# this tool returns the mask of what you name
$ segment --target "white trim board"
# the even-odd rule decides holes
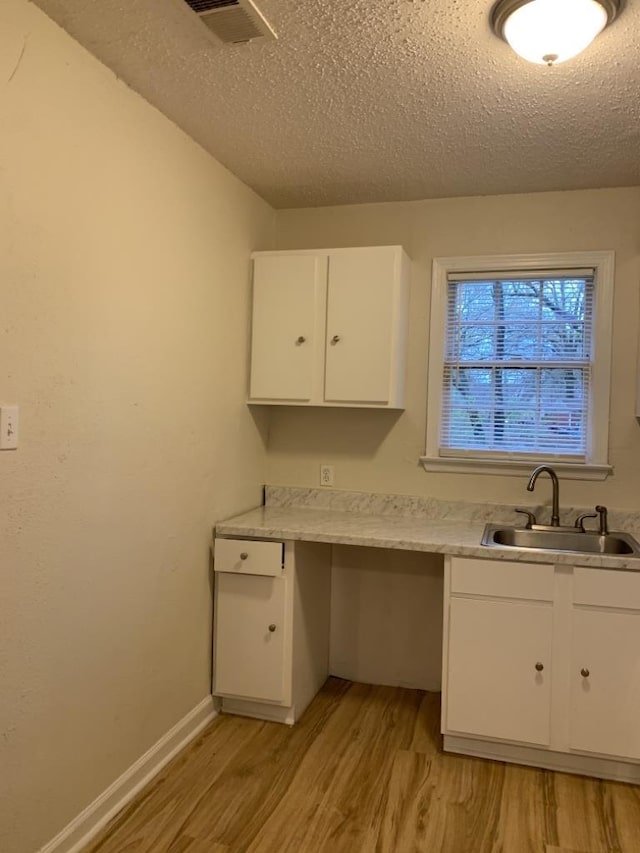
[[[640,784],[640,763],[606,758],[601,756],[582,753],[567,753],[544,748],[529,747],[512,743],[491,741],[461,736],[445,735],[443,737],[443,748],[445,752],[459,754],[561,772],[587,776],[592,778],[619,781],[636,785]]]
[[[274,722],[286,724],[292,726],[296,719],[296,709],[292,706],[285,706],[263,702],[256,702],[248,700],[238,699],[232,697],[228,698],[225,697],[221,699],[221,714],[226,713]]]
[[[217,716],[212,696],[207,696],[170,729],[118,778],[50,841],[41,848],[37,853],[79,853],[102,828],[135,797],[138,792],[179,752],[202,731],[205,726]]]

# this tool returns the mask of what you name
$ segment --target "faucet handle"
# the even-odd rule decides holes
[[[586,532],[584,526],[584,520],[590,518],[597,518],[597,513],[585,513],[578,516],[575,522],[575,527],[581,532]]]
[[[531,529],[532,525],[536,525],[536,518],[533,512],[524,509],[518,508],[513,509],[516,513],[520,513],[526,515],[527,517],[526,529]]]
[[[595,509],[599,516],[599,531],[600,535],[607,535],[609,531],[608,528],[608,511],[606,506],[600,505],[596,505]]]

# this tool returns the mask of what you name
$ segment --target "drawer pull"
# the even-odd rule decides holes
[[[585,668],[582,668],[581,671],[581,676],[584,678],[588,678],[590,674],[590,673],[589,669]]]
[[[300,335],[296,340],[296,344],[299,345],[300,345],[306,342],[306,340],[305,336]]]
[[[249,554],[246,552],[241,552],[240,555],[240,559],[243,560],[243,561],[248,559]]]
[[[340,335],[334,335],[331,339],[330,343],[333,345],[335,345],[340,342],[341,338]]]
[[[273,623],[271,623],[268,627],[269,632],[273,633],[274,632],[276,631],[276,625]]]
[[[535,669],[539,672],[541,672],[544,670],[544,666],[541,662],[537,662],[535,665]]]

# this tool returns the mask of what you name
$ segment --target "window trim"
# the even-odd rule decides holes
[[[608,463],[608,445],[613,299],[615,255],[613,251],[545,253],[434,258],[432,270],[426,434],[426,452],[420,459],[425,470],[452,473],[481,473],[519,476],[544,460],[539,456],[497,459],[439,456],[440,415],[442,404],[444,351],[446,335],[446,311],[449,273],[483,274],[489,272],[506,272],[555,271],[589,267],[594,268],[595,294],[593,309],[594,323],[592,341],[593,352],[592,399],[595,404],[590,407],[590,445],[585,463],[556,460],[552,454],[543,458],[567,479],[603,480],[614,470]]]

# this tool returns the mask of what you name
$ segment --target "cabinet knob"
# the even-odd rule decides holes
[[[306,337],[301,335],[296,340],[296,344],[299,345],[300,345],[306,342]]]
[[[537,662],[535,665],[535,667],[536,671],[541,672],[544,670],[544,666],[541,662]]]
[[[246,552],[241,552],[240,555],[240,559],[244,561],[244,560],[248,559],[249,554]]]
[[[588,678],[590,674],[590,673],[589,669],[585,668],[582,668],[581,671],[581,676],[584,678]]]
[[[276,631],[276,625],[273,623],[271,623],[268,627],[269,632],[273,633],[274,632]]]
[[[334,345],[338,343],[341,339],[339,335],[334,335],[331,339],[331,344]]]

